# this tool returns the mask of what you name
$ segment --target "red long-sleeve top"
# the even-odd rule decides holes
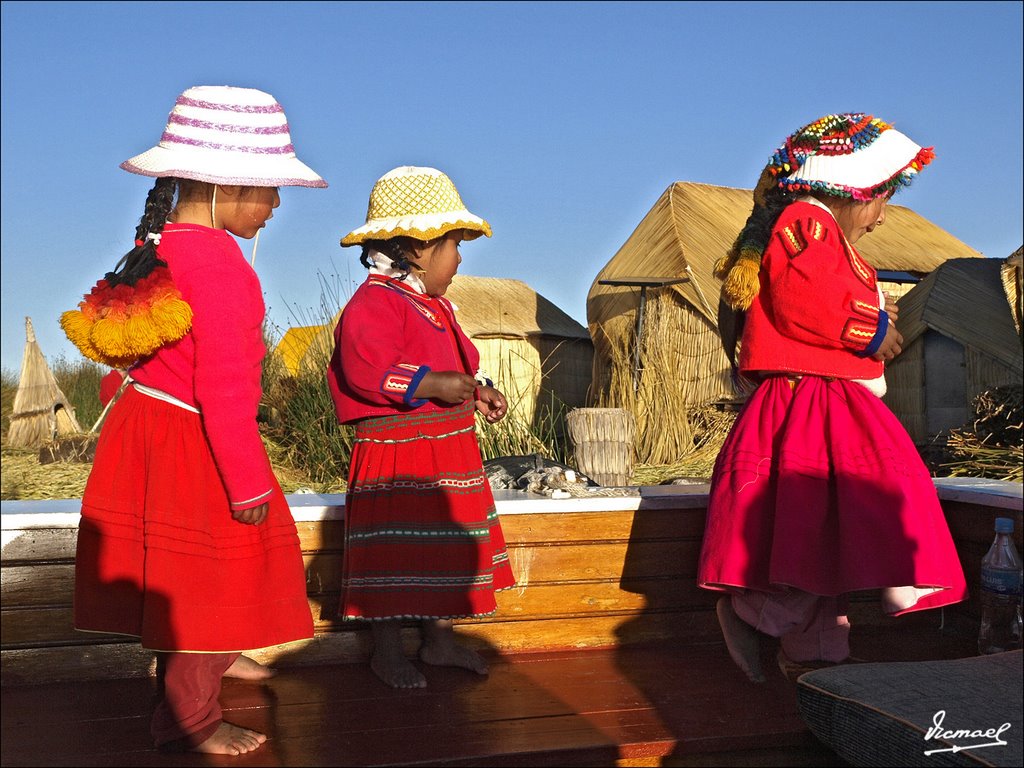
[[[172,223],[165,226],[157,253],[167,264],[175,284],[193,311],[192,328],[181,340],[162,348],[130,369],[130,376],[139,383],[167,393],[200,411],[209,445],[233,509],[247,509],[266,502],[277,484],[260,437],[256,417],[261,394],[261,363],[266,352],[262,327],[265,311],[260,282],[232,236],[225,231],[197,225]]]
[[[831,213],[812,204],[798,201],[787,207],[778,219],[762,258],[759,291],[747,313],[739,361],[742,373],[784,372],[847,379],[873,379],[883,374],[883,363],[871,357],[885,337],[889,315],[879,308],[876,271],[849,244]]]
[[[455,320],[453,307],[447,299],[419,293],[398,280],[371,273],[345,306],[335,330],[335,348],[327,373],[338,421],[347,423],[368,417],[415,411],[434,411],[454,407],[444,402],[415,398],[415,389],[428,372],[458,371],[473,375],[479,365],[479,352]]]

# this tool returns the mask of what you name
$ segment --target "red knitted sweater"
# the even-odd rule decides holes
[[[257,407],[261,396],[261,363],[266,351],[262,328],[265,310],[260,283],[232,236],[225,231],[202,226],[170,223],[164,228],[157,255],[167,263],[175,284],[193,311],[192,330],[179,341],[166,346],[133,367],[129,373],[135,381],[167,393],[200,410],[209,444],[233,509],[251,508],[267,501],[276,482],[256,424]]]
[[[473,375],[479,365],[479,352],[455,320],[452,305],[447,299],[417,293],[400,281],[371,274],[356,291],[345,307],[335,331],[336,346],[328,371],[328,380],[338,420],[345,423],[368,417],[455,407],[442,402],[415,398],[415,390],[424,375],[429,372],[459,371]]]
[[[742,339],[739,364],[743,373],[779,372],[816,375],[845,379],[873,379],[883,374],[883,364],[870,357],[884,338],[889,316],[879,308],[875,271],[847,242],[831,213],[807,202],[796,202],[785,209],[775,225],[761,262],[759,292],[748,311]]]

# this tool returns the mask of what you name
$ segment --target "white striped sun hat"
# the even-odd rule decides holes
[[[218,184],[269,187],[287,186],[328,187],[327,182],[296,157],[286,117],[281,106],[270,94],[254,89],[225,86],[196,86],[185,91],[177,98],[158,146],[121,163],[120,167],[130,172],[151,177],[176,177]]]
[[[370,240],[384,240],[399,236],[406,236],[426,241],[457,229],[465,230],[464,239],[471,240],[483,235],[491,236],[491,228],[488,222],[467,210],[454,184],[446,174],[434,168],[410,166],[401,166],[387,173],[376,182],[371,192],[365,224],[344,236],[341,241],[341,246],[351,246]]]

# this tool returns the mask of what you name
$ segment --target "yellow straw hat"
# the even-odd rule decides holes
[[[454,184],[446,174],[434,168],[410,166],[401,166],[387,173],[376,182],[370,195],[366,223],[343,237],[341,246],[352,246],[371,240],[386,240],[398,236],[406,236],[426,241],[443,235],[455,229],[465,229],[465,240],[471,240],[482,235],[491,236],[491,228],[488,222],[467,210]]]

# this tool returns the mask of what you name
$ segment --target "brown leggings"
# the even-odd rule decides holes
[[[161,695],[151,722],[151,733],[157,747],[165,751],[184,751],[194,748],[208,739],[217,730],[222,720],[219,699],[223,674],[239,656],[239,653],[173,653],[157,653],[158,688]]]

